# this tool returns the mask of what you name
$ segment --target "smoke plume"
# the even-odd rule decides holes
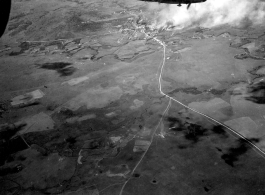
[[[164,28],[170,25],[176,28],[183,28],[188,27],[199,26],[207,28],[211,28],[216,26],[228,24],[228,25],[237,26],[262,25],[265,21],[265,2],[261,0],[207,0],[206,2],[191,5],[190,9],[187,10],[187,6],[183,5],[179,8],[177,5],[150,3],[149,6],[150,11],[156,13],[151,26],[153,28]]]

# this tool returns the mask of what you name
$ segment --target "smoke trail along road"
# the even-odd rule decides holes
[[[150,26],[154,29],[163,28],[169,25],[177,26],[175,28],[183,28],[188,27],[199,26],[207,28],[211,28],[216,26],[228,24],[228,25],[237,26],[262,25],[265,21],[265,0],[208,0],[205,3],[193,4],[188,11],[186,6],[179,7],[176,5],[165,4],[151,3],[148,4],[149,11],[153,11],[157,13],[154,18],[152,23]]]

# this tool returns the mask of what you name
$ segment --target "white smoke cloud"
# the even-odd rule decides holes
[[[150,11],[155,11],[156,15],[153,18],[152,28],[163,28],[169,25],[173,25],[177,28],[182,28],[194,26],[199,26],[207,28],[211,28],[220,25],[228,24],[233,26],[250,25],[262,25],[265,21],[265,2],[260,0],[207,0],[205,3],[192,4],[189,10],[187,10],[187,6],[183,5],[179,8],[177,5],[150,3],[149,8]]]

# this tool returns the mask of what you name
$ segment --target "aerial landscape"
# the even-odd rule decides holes
[[[155,2],[144,0],[13,0],[9,19],[5,32],[0,40],[0,195],[42,195],[46,194],[75,195],[248,195],[265,195],[265,0],[210,0],[193,3],[182,1],[183,5],[171,4],[175,1]]]

